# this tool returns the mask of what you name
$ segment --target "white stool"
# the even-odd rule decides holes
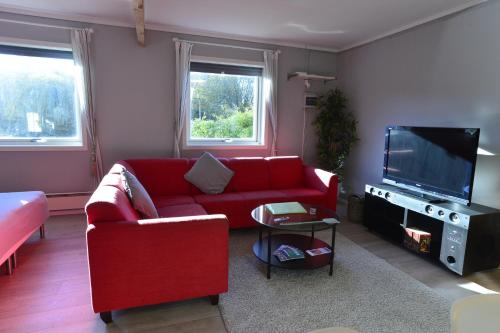
[[[451,312],[451,329],[452,333],[496,333],[500,332],[500,294],[489,294],[487,295],[474,295],[458,300],[453,304]]]

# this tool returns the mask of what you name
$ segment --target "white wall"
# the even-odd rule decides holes
[[[303,113],[303,102],[304,86],[302,81],[286,81],[287,72],[305,70],[309,50],[184,35],[155,31],[146,31],[146,48],[138,47],[134,29],[54,20],[0,13],[0,17],[16,18],[72,26],[88,26],[94,29],[93,41],[95,66],[97,119],[105,169],[109,168],[118,159],[152,157],[167,157],[172,156],[175,60],[172,38],[177,37],[267,48],[280,48],[278,98],[279,120],[278,150],[281,155],[300,154]],[[91,181],[88,169],[88,152],[0,152],[0,192],[39,189],[50,193],[59,192],[86,191],[91,189]],[[68,31],[0,22],[0,36],[63,42],[69,42]],[[325,74],[336,74],[336,55],[332,53],[311,51],[310,56],[310,71]],[[268,150],[225,150],[215,153],[221,156],[268,156]],[[208,55],[224,57],[247,57],[240,52],[230,49],[216,50],[205,50]],[[312,130],[308,125],[306,162],[314,162],[314,136]],[[313,91],[321,91],[334,86],[319,84],[313,86]],[[184,156],[198,156],[200,151],[183,151]],[[312,121],[314,114],[308,112],[308,124]],[[196,45],[193,52],[198,52]]]
[[[350,191],[360,193],[364,191],[364,184],[380,182],[382,177],[384,138],[384,127],[389,124],[456,127],[481,127],[480,146],[485,149],[500,154],[500,2],[495,1],[446,18],[338,55],[339,86],[347,93],[359,123],[360,142],[350,157],[347,169],[347,183]],[[500,208],[500,155],[490,157],[480,155],[477,165],[472,201]]]

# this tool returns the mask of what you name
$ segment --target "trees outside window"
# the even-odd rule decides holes
[[[190,74],[191,98],[189,121],[189,132],[188,143],[196,144],[240,144],[257,143],[260,139],[262,130],[260,124],[261,115],[260,96],[260,91],[262,76],[254,70],[247,74],[244,69],[239,71],[231,68],[227,72],[217,73],[192,69]]]
[[[0,47],[0,146],[20,145],[24,146],[49,145],[82,145],[79,117],[75,100],[75,70],[70,50],[63,58],[59,54],[54,57],[50,54],[32,55],[3,53]],[[7,50],[12,53],[11,48]]]

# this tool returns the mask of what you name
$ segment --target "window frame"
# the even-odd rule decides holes
[[[184,150],[211,149],[217,150],[224,149],[266,149],[267,147],[265,112],[263,97],[263,75],[258,79],[257,96],[257,111],[254,115],[253,129],[254,138],[248,139],[226,138],[228,139],[212,138],[207,138],[201,139],[191,138],[191,101],[189,112],[187,112],[185,120],[186,124],[184,132],[183,147]],[[215,64],[237,66],[264,68],[264,62],[224,58],[220,58],[192,55],[190,61],[200,63]]]
[[[44,137],[40,138],[36,137],[30,138],[0,138],[0,151],[55,151],[59,150],[70,151],[83,151],[88,150],[87,141],[87,136],[84,131],[83,124],[83,117],[79,110],[79,103],[75,90],[74,100],[76,119],[76,136],[67,138],[63,137],[52,137],[48,138]],[[71,44],[67,43],[63,43],[22,39],[6,37],[0,37],[0,45],[19,47],[41,49],[60,51],[68,51],[72,52]]]

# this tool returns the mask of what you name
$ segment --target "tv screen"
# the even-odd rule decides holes
[[[388,126],[386,130],[385,145],[384,181],[388,180],[393,184],[416,189],[420,191],[443,196],[459,202],[470,203],[477,153],[480,129],[476,128],[444,128],[397,126]]]

